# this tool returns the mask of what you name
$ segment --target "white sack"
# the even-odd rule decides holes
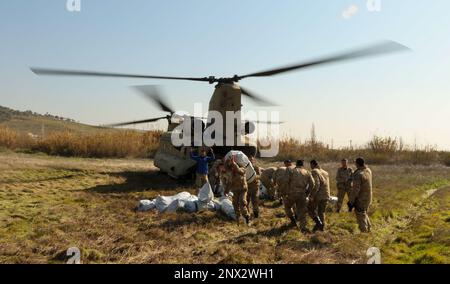
[[[256,173],[254,169],[252,164],[249,159],[244,153],[240,151],[232,150],[232,151],[228,152],[225,157],[225,161],[226,161],[232,158],[232,156],[236,156],[236,162],[240,167],[244,167],[246,172],[247,183],[251,183],[256,177]]]
[[[155,200],[141,200],[139,203],[137,210],[141,212],[148,211],[156,208]]]
[[[337,202],[338,202],[338,198],[334,196],[330,196],[329,200],[329,204],[333,206],[336,206]]]
[[[266,187],[261,183],[260,184],[259,191],[258,195],[259,193],[259,198],[262,199],[268,199],[269,197],[269,195]]]
[[[236,220],[237,219],[232,202],[229,198],[225,197],[223,197],[219,199],[220,209],[225,215],[234,220]]]
[[[198,195],[198,199],[200,202],[207,203],[211,201],[214,197],[214,195],[213,193],[210,185],[209,182],[206,182],[199,190]]]
[[[182,192],[172,196],[159,196],[155,199],[156,209],[160,212],[166,212],[166,210],[169,212],[173,212],[177,210],[178,208],[178,204],[177,202],[173,203],[179,199],[187,199],[191,197],[191,194],[188,192]]]

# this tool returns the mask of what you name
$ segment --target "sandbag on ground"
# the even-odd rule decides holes
[[[218,202],[220,205],[220,211],[224,213],[225,215],[234,220],[238,219],[237,218],[232,202],[228,197],[223,197],[219,199]]]
[[[141,200],[139,203],[137,210],[138,211],[142,212],[154,209],[156,208],[156,205],[154,200]]]
[[[192,195],[188,192],[182,192],[172,196],[158,196],[155,200],[156,209],[160,212],[175,212],[179,207],[177,206],[179,206],[177,201],[180,199],[189,200],[191,200]]]
[[[183,211],[183,212],[194,213],[200,210],[220,211],[222,212],[231,219],[236,220],[236,215],[231,200],[227,197],[222,197],[218,199],[214,198],[210,185],[207,182],[199,191],[198,197],[187,192],[182,192],[172,196],[159,196],[153,200],[140,200],[138,207],[138,211],[146,211],[156,209],[161,213]]]

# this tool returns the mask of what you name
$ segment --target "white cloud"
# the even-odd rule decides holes
[[[357,13],[359,9],[356,5],[350,5],[347,9],[342,12],[342,17],[345,19],[349,19]]]

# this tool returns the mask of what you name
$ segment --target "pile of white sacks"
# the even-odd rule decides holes
[[[213,192],[209,183],[207,183],[200,188],[197,196],[193,195],[188,192],[181,192],[172,196],[159,196],[152,200],[142,200],[139,202],[137,210],[142,212],[152,210],[157,210],[161,213],[170,212],[183,212],[194,213],[199,211],[206,210],[221,212],[230,218],[234,220],[236,219],[234,208],[229,197],[223,196],[215,199]],[[231,151],[225,156],[225,160],[235,157],[236,162],[242,167],[244,167],[246,171],[247,182],[252,182],[255,177],[255,171],[247,156],[240,151]],[[259,199],[265,199],[268,197],[267,190],[261,183],[259,191]],[[330,197],[330,205],[335,205],[337,201],[337,197]]]
[[[219,198],[214,197],[210,184],[206,183],[199,191],[197,196],[193,195],[188,192],[182,192],[172,196],[159,196],[152,200],[140,200],[137,211],[159,210],[157,211],[161,213],[172,212],[185,212],[192,213],[204,210],[217,211],[223,213],[230,218],[235,220],[236,217],[232,203],[229,198],[224,196]]]
[[[185,212],[192,213],[203,210],[220,211],[230,218],[235,220],[236,218],[235,212],[231,201],[229,197],[223,196],[219,198],[214,198],[213,192],[209,183],[207,183],[201,188],[200,188],[197,196],[193,195],[188,192],[182,192],[172,196],[159,196],[152,200],[140,200],[138,207],[138,211],[158,210],[160,213],[169,212]],[[255,171],[248,157],[243,152],[234,150],[227,153],[224,160],[235,158],[236,162],[240,167],[244,167],[246,172],[247,182],[252,182],[255,178]],[[260,189],[260,197],[264,199],[267,195],[267,190],[262,186]]]

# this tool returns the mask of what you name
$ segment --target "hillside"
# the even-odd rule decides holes
[[[75,120],[49,114],[40,114],[30,111],[20,111],[11,109],[6,107],[0,106],[0,127],[7,127],[25,135],[30,133],[34,135],[40,136],[43,134],[49,134],[57,132],[69,131],[75,133],[92,133],[106,130],[97,127],[76,122]]]

